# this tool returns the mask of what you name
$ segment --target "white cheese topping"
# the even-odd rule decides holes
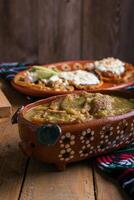
[[[77,85],[90,85],[99,84],[100,82],[100,81],[96,75],[90,72],[85,71],[81,70],[77,70],[75,71],[61,72],[59,75],[60,78],[64,78],[65,80],[69,80],[74,82]]]
[[[56,75],[52,75],[50,78],[46,79],[41,79],[41,81],[45,83],[52,82],[60,81],[64,83],[65,84],[66,84],[68,83],[64,81],[72,81],[74,84],[79,85],[92,85],[99,84],[100,82],[99,78],[94,74],[90,72],[82,70],[77,70],[73,71],[60,72]],[[35,72],[29,72],[28,71],[27,76],[28,81],[32,82],[36,82],[34,81],[38,80],[38,74]]]
[[[97,61],[94,62],[95,68],[98,70],[104,72],[102,71],[106,72],[109,71],[117,75],[122,75],[120,74],[124,73],[125,69],[125,63],[124,63],[118,59],[112,58],[114,57],[108,57],[110,58],[105,58],[101,60]]]
[[[50,77],[49,80],[50,82],[54,82],[59,80],[59,79],[58,75],[54,75]]]
[[[26,74],[26,81],[29,82],[34,82],[38,80],[38,78],[37,73],[27,71]]]

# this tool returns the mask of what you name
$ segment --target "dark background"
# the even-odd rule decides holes
[[[7,61],[20,61],[44,63],[48,63],[57,61],[77,59],[99,59],[103,57],[112,56],[117,57],[125,61],[134,63],[134,0],[0,0],[0,62]]]

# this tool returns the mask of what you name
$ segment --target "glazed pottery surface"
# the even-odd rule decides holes
[[[55,99],[60,96],[55,96],[49,98],[38,101],[21,108],[17,115],[17,119],[21,141],[19,144],[20,147],[25,154],[29,156],[33,155],[45,162],[52,163],[56,164],[59,169],[63,170],[68,163],[78,161],[109,152],[124,146],[128,144],[134,140],[134,110],[128,113],[121,115],[110,117],[103,119],[96,119],[83,123],[77,123],[61,125],[53,124],[35,124],[25,119],[24,115],[27,111],[35,106],[43,104]],[[134,93],[129,93],[113,91],[103,91],[103,93],[114,95],[122,96],[128,98],[134,98]]]
[[[21,86],[17,84],[13,81],[11,83],[14,88],[18,90],[18,91],[27,95],[34,96],[47,97],[57,95],[70,93],[70,91],[63,91],[45,90],[41,90],[38,88]],[[51,64],[45,65],[43,66],[51,68],[55,68],[59,69],[63,71],[68,71],[81,69],[85,69],[89,64],[93,62],[94,61],[88,60],[78,60],[74,61],[69,61],[58,63]],[[115,90],[123,88],[130,86],[134,84],[134,81],[130,82],[124,83],[112,83],[104,82],[100,87],[95,89],[87,90],[85,91],[96,91],[101,92],[103,90]],[[20,72],[17,74],[22,74],[23,72],[24,71]],[[74,92],[73,90],[72,92]]]

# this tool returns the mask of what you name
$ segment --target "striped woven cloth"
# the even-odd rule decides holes
[[[128,195],[131,199],[134,199],[134,144],[132,144],[132,145],[123,149],[115,151],[111,154],[106,154],[108,155],[101,156],[96,159],[96,163],[99,169],[105,173],[109,176],[113,178],[118,181],[120,185]]]
[[[100,156],[95,160],[98,168],[108,175],[112,177],[119,182],[120,185],[126,192],[130,197],[132,199],[134,199],[134,144],[130,145],[132,146],[129,145],[129,147],[116,151],[115,151],[111,154],[103,155],[105,156]],[[11,81],[14,76],[14,75],[20,71],[27,69],[29,65],[33,65],[35,63],[3,63],[1,64],[0,65],[0,78],[6,78],[4,79]],[[29,101],[34,101],[37,100],[32,97],[28,97]],[[134,86],[132,86],[128,88],[130,89],[128,90],[134,90]]]
[[[28,68],[28,66],[35,64],[33,63],[21,63],[16,62],[12,63],[1,63],[0,66],[0,78],[4,78],[8,80],[14,79],[13,78],[15,75],[16,74],[20,71],[24,70]]]

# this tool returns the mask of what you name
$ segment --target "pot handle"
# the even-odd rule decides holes
[[[13,115],[11,119],[11,123],[14,124],[18,123],[18,115],[23,106],[22,106],[20,107],[19,107]]]
[[[55,124],[47,124],[45,125],[44,125],[37,129],[37,139],[38,143],[44,145],[44,146],[48,146],[55,145],[59,138],[61,134],[61,130],[60,126],[59,126]]]

